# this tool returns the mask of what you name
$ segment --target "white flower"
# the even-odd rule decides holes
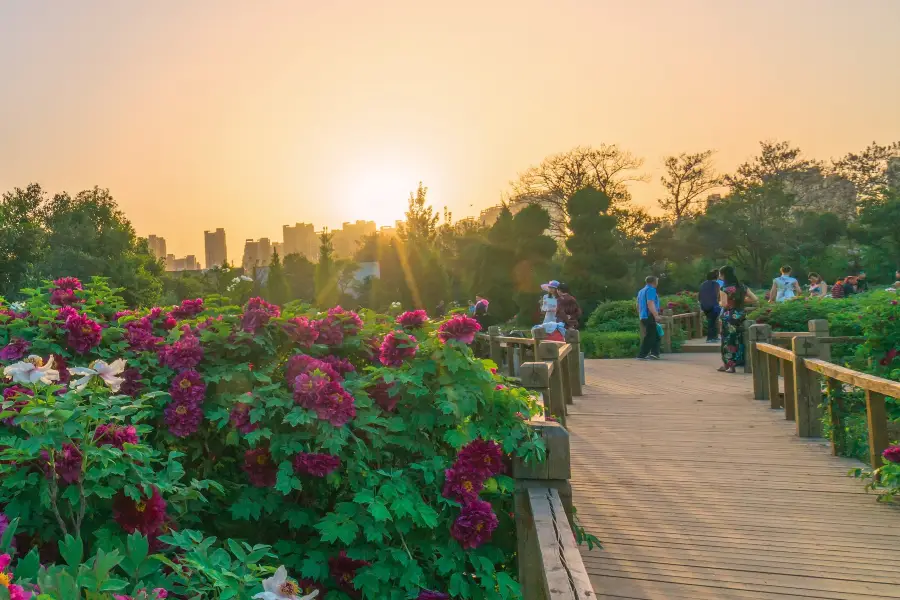
[[[15,383],[32,384],[39,382],[49,384],[59,379],[59,371],[52,369],[53,357],[51,356],[45,365],[41,357],[35,355],[31,355],[24,360],[8,366],[4,370],[4,375],[11,378]]]
[[[301,591],[296,583],[287,580],[287,572],[284,566],[280,566],[272,577],[263,581],[263,592],[256,594],[253,598],[261,600],[311,600],[318,595],[319,590],[314,590],[311,594],[304,596],[299,595]]]
[[[114,392],[118,392],[121,384],[125,381],[124,378],[118,376],[125,370],[126,362],[120,358],[109,364],[102,360],[97,360],[92,363],[89,368],[79,367],[74,367],[69,369],[70,373],[82,377],[79,379],[71,382],[70,386],[82,391],[94,376],[100,377],[110,388]]]
[[[24,303],[22,302],[15,302],[10,305],[11,310],[17,313],[20,313],[24,311],[26,307]]]

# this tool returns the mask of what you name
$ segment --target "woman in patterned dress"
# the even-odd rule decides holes
[[[721,316],[722,328],[721,353],[723,365],[717,370],[721,372],[736,373],[735,368],[744,364],[745,358],[745,351],[743,335],[746,314],[745,307],[747,302],[756,302],[757,298],[745,285],[740,282],[732,266],[725,266],[720,271],[720,277],[724,283],[720,292],[720,304],[724,308]]]

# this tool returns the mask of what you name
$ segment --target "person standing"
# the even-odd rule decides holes
[[[778,303],[780,303],[800,295],[802,291],[796,278],[792,277],[792,268],[789,266],[782,266],[780,270],[780,276],[773,279],[772,287],[769,293],[769,299]]]
[[[809,283],[810,281],[809,292],[811,297],[824,298],[828,292],[828,287],[821,276],[813,271],[808,274]]]
[[[567,329],[578,329],[582,315],[582,312],[576,299],[570,294],[569,287],[566,283],[560,283],[557,291],[558,295],[557,318],[559,321],[564,323]]]
[[[645,280],[645,286],[637,293],[637,308],[641,324],[644,330],[644,337],[639,348],[638,360],[658,360],[660,356],[660,338],[657,328],[660,311],[660,300],[657,292],[658,278],[654,276],[648,276]]]
[[[868,291],[869,289],[866,272],[864,271],[860,271],[857,277],[856,293],[863,293]]]
[[[488,300],[482,296],[476,295],[476,301],[472,309],[473,316],[479,323],[483,329],[487,326],[486,320],[489,304]]]
[[[541,289],[547,293],[541,299],[540,307],[543,314],[543,323],[557,323],[558,298],[557,298],[559,283],[555,279],[545,284],[541,284]]]
[[[707,334],[706,341],[709,343],[717,342],[719,337],[718,330],[718,320],[721,310],[719,299],[720,286],[718,282],[718,271],[710,271],[707,275],[706,281],[703,282],[700,287],[698,297],[701,309],[704,313],[707,319]]]
[[[735,367],[745,364],[745,346],[743,337],[744,323],[746,315],[745,306],[746,302],[755,302],[757,298],[737,277],[733,267],[727,266],[720,271],[720,277],[726,285],[720,292],[720,303],[724,308],[722,314],[722,335],[721,348],[722,366],[717,370],[721,372],[736,373]]]

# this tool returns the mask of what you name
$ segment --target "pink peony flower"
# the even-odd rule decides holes
[[[484,478],[480,473],[464,466],[456,466],[445,471],[445,481],[442,493],[444,497],[455,501],[465,505],[478,499],[479,494],[483,488]]]
[[[413,358],[416,354],[418,347],[416,337],[402,332],[390,332],[385,336],[380,349],[380,361],[384,366],[397,367],[401,366],[406,359]]]
[[[293,384],[298,375],[311,373],[319,371],[334,381],[342,381],[343,379],[340,373],[331,365],[323,361],[307,355],[298,354],[293,356],[289,359],[285,369],[286,379],[289,383]]]
[[[250,299],[245,306],[241,321],[241,326],[243,330],[250,333],[254,333],[260,328],[265,326],[271,318],[280,316],[280,310],[278,306],[267,302],[258,296]]]
[[[339,427],[344,425],[356,416],[355,401],[352,395],[343,388],[340,383],[317,370],[316,372],[302,374],[297,376],[294,383],[294,398],[296,403],[303,407],[314,411],[319,419],[327,421],[333,425]]]
[[[135,314],[134,311],[125,309],[127,310],[119,311],[115,312],[113,316],[113,321],[117,321],[123,317],[127,316],[131,316]]]
[[[490,540],[493,532],[498,525],[498,520],[489,503],[481,500],[475,500],[468,504],[464,505],[459,515],[451,527],[451,534],[460,544],[465,549],[473,549]]]
[[[157,536],[166,522],[166,503],[159,491],[154,485],[150,498],[145,498],[137,502],[121,493],[113,500],[113,518],[125,532],[130,533],[139,532],[146,536]]]
[[[329,558],[329,567],[330,573],[336,584],[339,589],[352,597],[357,598],[361,595],[359,591],[354,588],[353,581],[357,570],[362,567],[370,565],[368,561],[352,559],[347,556],[346,551],[342,550],[338,556]]]
[[[240,403],[235,404],[230,413],[229,419],[232,426],[241,433],[247,434],[257,429],[258,425],[251,422],[249,413],[252,407],[250,404]]]
[[[329,355],[322,358],[321,361],[332,368],[334,370],[343,378],[348,374],[356,371],[356,367],[346,359],[331,355]]]
[[[356,312],[343,309],[341,306],[336,306],[328,311],[327,318],[340,323],[344,334],[348,336],[354,336],[358,335],[359,331],[363,326],[363,322]]]
[[[481,329],[481,325],[474,319],[467,316],[458,314],[440,325],[438,332],[438,336],[441,341],[445,343],[450,340],[456,340],[465,344],[471,344],[474,340],[477,333]]]
[[[174,399],[165,407],[164,414],[166,424],[170,433],[177,437],[184,438],[194,434],[198,429],[203,419],[203,415],[201,403],[193,399],[188,398]]]
[[[242,469],[247,475],[252,485],[256,487],[271,487],[275,485],[277,476],[277,468],[273,461],[271,454],[268,448],[262,447],[261,448],[249,449],[245,452]]]
[[[896,445],[887,448],[882,455],[885,461],[893,463],[900,463],[900,445]]]
[[[70,348],[77,353],[82,354],[86,353],[100,344],[101,340],[102,329],[99,324],[83,314],[69,315],[65,322],[65,328],[68,332],[67,339],[67,343]]]
[[[8,387],[3,390],[3,398],[4,402],[11,401],[14,403],[4,410],[12,411],[19,413],[23,407],[27,405],[29,401],[24,397],[31,397],[35,394],[33,391],[17,384]],[[4,424],[10,426],[14,424],[15,417],[9,417],[3,420]]]
[[[21,338],[12,338],[9,343],[0,350],[0,360],[13,361],[17,361],[26,356],[31,346],[30,342]]]
[[[158,354],[159,361],[161,365],[166,366],[178,371],[192,369],[198,365],[204,356],[204,352],[199,340],[186,325],[183,329],[182,337],[170,345],[162,347]]]
[[[99,446],[109,445],[124,451],[124,443],[137,444],[138,440],[136,430],[134,426],[121,426],[113,424],[103,424],[98,427],[93,438]]]
[[[178,320],[191,318],[199,314],[204,310],[202,298],[197,298],[192,300],[188,299],[183,300],[180,305],[176,306],[170,311],[169,316]]]
[[[50,293],[50,303],[59,306],[69,306],[69,305],[83,302],[83,299],[77,297],[74,291],[83,289],[82,283],[77,278],[71,277],[64,277],[53,281],[53,287]]]
[[[343,343],[344,331],[341,323],[335,320],[328,319],[324,319],[314,323],[319,335],[317,342],[326,346],[335,347],[339,346]]]
[[[169,391],[173,399],[180,400],[189,401],[195,404],[201,404],[205,397],[206,389],[206,385],[199,373],[193,370],[188,370],[180,373],[172,380]]]
[[[289,319],[284,325],[284,329],[287,334],[294,343],[303,348],[309,348],[315,344],[320,335],[316,326],[316,322],[306,317],[300,317]]]
[[[428,321],[428,317],[425,310],[406,311],[396,319],[396,323],[406,329],[417,329],[423,327]]]
[[[340,467],[340,457],[325,454],[311,453],[298,453],[293,460],[293,466],[295,473],[309,475],[317,477],[324,477]]]
[[[459,452],[454,466],[463,468],[480,474],[482,478],[491,477],[500,474],[503,470],[503,453],[499,444],[491,440],[485,440],[477,438],[464,446]]]
[[[154,349],[162,342],[162,338],[153,334],[153,323],[148,317],[143,317],[139,319],[130,321],[124,324],[126,342],[128,341],[130,349],[134,351],[149,351]]]

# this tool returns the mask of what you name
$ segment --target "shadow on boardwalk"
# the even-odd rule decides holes
[[[824,440],[802,440],[794,435],[794,423],[784,421],[783,411],[768,409],[768,402],[753,401],[750,376],[716,373],[716,354],[678,354],[653,363],[633,360],[595,360],[586,362],[587,387],[570,412],[574,498],[582,524],[604,542],[604,551],[582,552],[598,598],[637,599],[900,599],[900,572],[896,566],[900,547],[900,507],[879,505],[860,482],[845,475],[857,462],[832,456]]]

